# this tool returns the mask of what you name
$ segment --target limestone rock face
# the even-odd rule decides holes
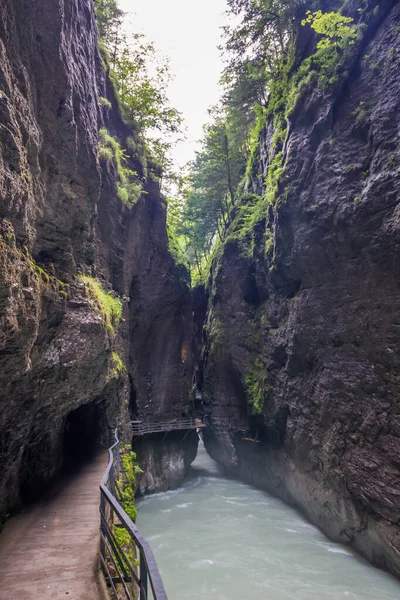
[[[167,246],[165,205],[157,183],[146,179],[140,157],[131,152],[130,166],[140,174],[145,192],[133,208],[126,207],[117,196],[115,168],[98,160],[98,130],[104,126],[126,146],[126,138],[135,134],[121,120],[99,56],[92,0],[71,0],[62,4],[47,0],[0,0],[0,474],[0,521],[24,501],[39,493],[59,470],[67,453],[110,442],[114,426],[129,436],[129,418],[169,417],[190,411],[189,390],[191,379],[191,300],[183,274],[178,272]],[[81,273],[97,278],[106,291],[113,289],[123,300],[123,320],[115,333],[108,331],[96,304],[88,297],[83,281],[75,276]],[[127,367],[127,374],[117,371],[112,355],[117,351]],[[113,104],[111,112],[99,103],[99,96],[108,97]]]
[[[178,431],[169,433],[165,436],[157,433],[147,437],[137,439],[134,446],[138,462],[143,470],[143,474],[137,478],[137,495],[143,495],[160,491],[165,491],[171,488],[176,488],[181,482],[189,467],[196,457],[198,444],[198,435],[196,431]]]
[[[400,576],[400,391],[399,267],[400,263],[400,106],[399,83],[400,4],[384,1],[374,13],[376,17],[344,83],[335,95],[329,96],[315,89],[293,113],[284,147],[284,169],[278,194],[283,195],[276,209],[255,227],[253,256],[243,254],[239,240],[229,239],[214,264],[209,291],[203,394],[211,425],[205,432],[205,444],[212,457],[234,473],[300,507],[303,512],[333,539],[354,545],[370,560]],[[260,173],[265,177],[273,132],[270,123],[262,135]],[[267,228],[273,231],[274,248],[266,248]]]

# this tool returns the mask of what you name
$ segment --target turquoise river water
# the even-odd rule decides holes
[[[179,489],[146,497],[138,502],[138,526],[148,540],[153,550],[170,600],[351,600],[400,600],[400,582],[386,573],[370,565],[349,548],[332,542],[294,510],[275,497],[238,481],[221,476],[215,463],[200,446],[198,455],[185,482]]]

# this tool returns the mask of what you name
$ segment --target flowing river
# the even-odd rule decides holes
[[[138,525],[152,547],[170,600],[245,600],[249,599],[282,600],[400,600],[400,583],[393,577],[371,566],[349,548],[333,543],[292,508],[267,493],[240,482],[220,476],[217,465],[207,454],[200,443],[198,455],[186,480],[179,489],[146,497],[138,502]]]

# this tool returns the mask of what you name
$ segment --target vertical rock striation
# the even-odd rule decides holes
[[[374,3],[372,21],[345,80],[332,96],[317,89],[305,96],[292,114],[283,150],[283,170],[278,190],[279,201],[253,228],[251,251],[235,233],[235,219],[213,267],[208,291],[207,344],[205,349],[203,394],[212,425],[205,431],[205,445],[210,454],[230,471],[300,507],[305,514],[334,540],[352,544],[374,563],[400,576],[400,471],[399,320],[400,292],[398,281],[400,258],[400,128],[399,64],[400,6],[394,2]],[[271,155],[273,128],[269,122],[261,136],[259,173],[265,178]],[[260,184],[255,177],[253,190],[260,194]]]
[[[40,491],[60,469],[67,452],[109,442],[112,428],[118,426],[127,431],[129,415],[142,417],[176,415],[189,410],[189,390],[191,375],[191,302],[188,289],[168,251],[164,204],[157,182],[148,177],[139,152],[130,151],[130,164],[139,174],[144,192],[133,208],[126,207],[117,196],[115,168],[98,159],[98,130],[106,125],[125,147],[127,137],[136,135],[121,120],[99,56],[92,0],[71,0],[62,4],[48,0],[0,0],[0,471],[0,519]],[[106,327],[99,307],[90,295],[79,274],[95,277],[106,291],[114,290],[123,300],[123,321],[114,333]],[[100,96],[108,96],[113,105],[111,112],[98,101]],[[114,352],[119,354],[128,369],[117,369]]]

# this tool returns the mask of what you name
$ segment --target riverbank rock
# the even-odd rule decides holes
[[[203,394],[212,425],[204,432],[205,445],[211,456],[231,472],[297,506],[333,540],[351,544],[375,564],[400,575],[400,437],[399,420],[400,336],[398,310],[400,303],[399,279],[400,251],[400,151],[399,40],[400,6],[390,1],[375,6],[367,34],[343,82],[333,95],[316,88],[306,95],[291,115],[283,149],[283,168],[276,202],[254,228],[250,252],[231,226],[231,234],[215,259],[208,288],[207,338],[205,350]],[[262,185],[268,170],[274,131],[270,121],[261,135],[259,169],[249,193],[263,193]]]

